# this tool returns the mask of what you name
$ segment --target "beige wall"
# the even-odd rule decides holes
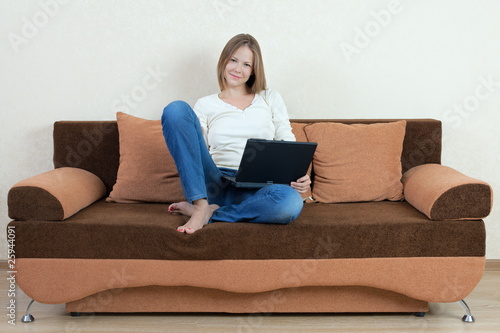
[[[444,122],[443,163],[474,177],[480,178],[499,188],[500,111],[500,44],[498,40],[500,33],[500,1],[496,0],[394,0],[274,0],[148,0],[74,0],[0,0],[0,67],[1,120],[0,125],[0,223],[3,231],[8,221],[6,199],[9,188],[16,182],[52,168],[52,123],[57,120],[90,120],[113,119],[117,110],[156,120],[165,104],[175,99],[184,99],[193,104],[198,97],[217,92],[215,65],[222,47],[229,38],[240,32],[252,33],[261,42],[269,85],[282,94],[293,118],[435,118]],[[500,206],[498,198],[493,212],[487,219],[487,258],[500,259]],[[2,231],[0,258],[6,258],[5,235]]]

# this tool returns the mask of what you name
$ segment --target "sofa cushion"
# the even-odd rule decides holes
[[[95,175],[85,170],[76,168],[65,167],[46,172],[42,174],[28,178],[14,185],[9,191],[8,196],[9,217],[18,220],[63,220],[67,218],[101,198],[106,194],[106,188],[102,181]]]
[[[485,256],[485,229],[483,220],[449,221],[442,223],[431,221],[407,202],[378,202],[330,204],[306,204],[298,219],[287,225],[248,223],[236,223],[214,222],[191,235],[177,232],[175,228],[187,222],[187,217],[167,214],[168,204],[125,204],[117,205],[99,201],[66,220],[59,223],[43,221],[15,221],[10,224],[16,226],[16,257],[21,258],[59,258],[202,260],[237,259],[311,259],[407,257],[454,257]]]
[[[425,164],[413,168],[404,173],[403,179],[405,198],[412,205],[431,219],[436,220],[479,219],[485,218],[491,212],[493,201],[493,191],[489,184],[485,182],[465,175],[452,168],[437,164]]]
[[[313,161],[313,170],[315,174],[313,189],[313,197],[320,202],[327,203],[372,201],[390,200],[395,201],[403,199],[403,194],[401,157],[406,126],[406,120],[388,123],[362,124],[347,125],[339,123],[315,123],[304,128],[309,141],[319,143]]]
[[[175,163],[168,150],[162,132],[161,122],[157,120],[148,120],[132,116],[118,111],[117,118],[119,137],[120,160],[116,182],[107,200],[110,202],[125,203],[152,202],[175,202],[184,200],[180,180]]]

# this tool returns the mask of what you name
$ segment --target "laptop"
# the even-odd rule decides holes
[[[230,181],[233,186],[241,188],[259,188],[274,184],[288,184],[304,176],[307,172],[318,143],[310,142],[280,141],[257,139],[248,139],[246,144],[238,170],[234,177],[224,176]]]

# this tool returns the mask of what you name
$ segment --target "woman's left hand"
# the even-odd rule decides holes
[[[291,187],[298,191],[300,193],[306,193],[310,188],[311,183],[310,176],[306,174],[306,175],[300,178],[295,182],[291,182]]]

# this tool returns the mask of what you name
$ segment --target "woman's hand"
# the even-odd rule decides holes
[[[306,175],[300,178],[295,182],[291,182],[291,187],[298,191],[300,193],[306,193],[310,188],[311,183],[310,176],[306,174]]]

